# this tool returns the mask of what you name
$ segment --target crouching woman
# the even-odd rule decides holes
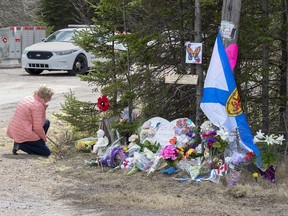
[[[51,99],[54,93],[52,89],[44,85],[39,87],[34,93],[33,95],[26,97],[19,102],[16,108],[16,110],[8,127],[7,136],[14,140],[12,152],[16,156],[19,149],[29,154],[35,154],[45,156],[47,157],[52,153],[46,143],[47,139],[46,134],[48,130],[50,125],[50,121],[46,119],[46,110],[48,106],[47,104]]]

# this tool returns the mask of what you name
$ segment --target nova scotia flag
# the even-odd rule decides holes
[[[209,67],[207,73],[204,85],[203,94],[200,107],[211,122],[215,125],[226,130],[231,131],[238,131],[239,137],[242,142],[240,142],[242,146],[248,151],[252,151],[259,156],[260,152],[256,145],[253,142],[253,137],[245,116],[242,109],[239,96],[234,77],[223,43],[221,37],[219,30],[217,37],[214,47]]]

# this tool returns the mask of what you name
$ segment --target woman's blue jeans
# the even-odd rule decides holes
[[[46,143],[45,143],[43,139],[42,139],[35,141],[31,141],[20,143],[19,144],[19,150],[21,150],[29,154],[34,154],[43,156],[47,156],[48,157],[51,153],[51,152],[49,148]],[[50,121],[48,120],[46,120],[44,126],[43,126],[45,133],[46,134],[50,126]]]

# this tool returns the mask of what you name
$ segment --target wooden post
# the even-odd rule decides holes
[[[235,26],[235,30],[234,37],[231,39],[229,39],[223,38],[223,43],[225,47],[225,48],[231,44],[237,43],[239,27],[240,19],[241,4],[241,0],[223,0],[222,11],[222,21],[226,21],[230,22]],[[237,147],[238,151],[240,150],[240,146],[239,139],[238,130],[237,127],[235,131]]]
[[[225,47],[229,46],[230,44],[237,43],[239,26],[240,20],[241,2],[241,0],[223,0],[222,13],[222,21],[227,21],[231,22],[235,25],[236,29],[235,33],[235,37],[231,40],[224,39],[223,41]]]

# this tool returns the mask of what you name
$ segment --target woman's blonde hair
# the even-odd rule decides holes
[[[37,90],[35,90],[34,94],[38,95],[39,97],[44,99],[45,98],[51,98],[53,96],[54,92],[51,88],[45,85],[40,86]]]

